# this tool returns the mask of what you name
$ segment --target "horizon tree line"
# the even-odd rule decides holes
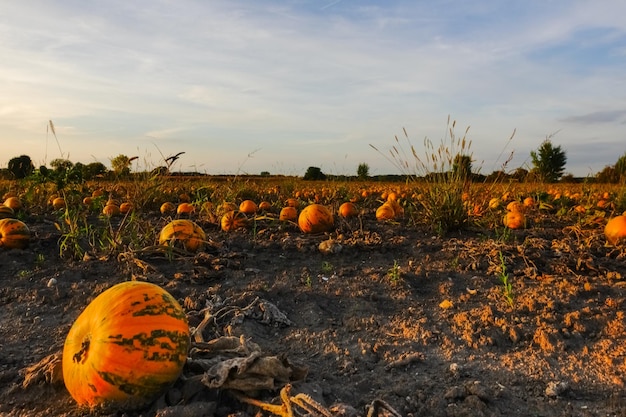
[[[130,168],[131,162],[137,158],[121,154],[111,159],[111,171],[102,162],[94,162],[87,164],[79,162],[74,163],[67,159],[57,158],[50,162],[51,169],[44,165],[36,169],[29,155],[23,155],[10,159],[6,169],[0,169],[0,177],[7,179],[22,179],[31,177],[44,181],[53,181],[61,183],[86,181],[101,178],[121,178],[128,177],[131,173]],[[455,177],[469,180],[481,178],[488,180],[494,180],[508,178],[522,182],[526,181],[552,183],[562,180],[573,180],[574,176],[565,173],[567,158],[565,150],[560,146],[554,146],[549,136],[541,144],[537,149],[530,152],[532,166],[530,170],[519,167],[511,173],[496,171],[486,176],[472,173],[472,155],[460,154],[455,156],[452,168]],[[595,175],[594,179],[601,183],[615,183],[626,182],[626,152],[612,165],[607,165]],[[151,176],[166,175],[170,173],[171,165],[185,152],[180,152],[175,155],[165,159],[166,166],[159,166],[150,172]],[[331,177],[323,173],[319,167],[309,166],[302,179],[309,180],[324,180]],[[369,165],[365,163],[360,163],[357,168],[356,177],[363,180],[370,178]],[[264,171],[262,176],[267,176],[270,172]]]

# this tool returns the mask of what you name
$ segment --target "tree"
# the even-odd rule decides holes
[[[518,167],[511,175],[511,177],[515,180],[519,182],[523,182],[527,180],[529,172],[525,169],[521,167]]]
[[[306,180],[322,180],[326,179],[326,175],[323,173],[319,167],[317,167],[309,166],[305,174],[303,179]]]
[[[600,183],[615,183],[619,181],[619,176],[616,171],[614,166],[605,166],[602,170],[595,175],[596,181]]]
[[[560,179],[564,172],[567,159],[565,151],[561,150],[561,145],[554,147],[549,137],[547,138],[536,151],[531,151],[531,155],[533,166],[533,171],[541,181],[548,182],[555,182]]]
[[[357,170],[357,174],[358,178],[364,180],[369,178],[369,165],[366,163],[360,163],[358,166]]]
[[[83,176],[85,180],[91,180],[106,173],[107,169],[103,163],[99,162],[94,162],[87,164],[84,168]]]
[[[111,159],[111,163],[112,169],[117,176],[120,177],[126,176],[130,174],[130,165],[131,161],[129,157],[125,155],[121,154]]]
[[[453,178],[463,180],[469,179],[471,175],[472,163],[471,156],[462,154],[457,154],[454,159],[452,168],[453,172]]]
[[[56,158],[58,159],[55,159],[50,162],[50,166],[58,173],[64,173],[70,170],[74,165],[70,160],[66,159]]]
[[[30,157],[26,155],[23,155],[18,157],[12,158],[8,163],[8,170],[12,175],[16,179],[22,179],[26,177],[31,174],[34,170],[34,166],[32,161]]]
[[[86,167],[82,162],[76,162],[66,173],[66,175],[68,182],[79,183],[83,182],[85,178],[84,173],[85,175]]]

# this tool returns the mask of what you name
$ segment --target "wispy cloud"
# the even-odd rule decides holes
[[[591,124],[602,123],[615,123],[624,124],[626,121],[626,110],[609,110],[607,111],[598,111],[580,115],[566,117],[560,120],[567,123]]]

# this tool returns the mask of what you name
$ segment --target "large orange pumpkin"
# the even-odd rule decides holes
[[[120,214],[120,209],[118,205],[113,203],[107,203],[104,207],[102,211],[103,214],[108,217],[117,216]]]
[[[339,215],[344,218],[354,217],[358,215],[358,210],[355,204],[351,202],[345,202],[340,205],[340,206],[338,210]]]
[[[525,207],[524,204],[516,200],[514,200],[507,204],[506,208],[508,211],[515,212],[520,212],[520,213],[524,212]]]
[[[375,215],[378,221],[393,220],[401,217],[404,215],[404,211],[403,207],[399,204],[397,200],[388,200],[377,208]]]
[[[604,230],[605,236],[608,242],[613,245],[617,244],[621,241],[626,241],[626,216],[622,215],[611,218],[607,223]]]
[[[387,202],[379,206],[376,210],[375,215],[377,220],[380,221],[390,220],[394,220],[396,216],[395,211],[392,205]]]
[[[183,202],[178,205],[176,212],[180,215],[190,215],[194,213],[195,213],[195,208],[191,203],[185,202]]]
[[[8,207],[12,208],[14,211],[18,211],[22,208],[22,204],[19,198],[14,196],[7,197],[3,204]]]
[[[525,224],[525,217],[523,213],[519,211],[509,211],[504,215],[503,220],[503,225],[511,229],[517,229],[524,228]]]
[[[221,229],[224,231],[230,231],[241,228],[245,227],[248,223],[248,219],[246,215],[242,212],[238,210],[231,210],[223,215],[220,222],[221,224]]]
[[[314,234],[319,233],[328,232],[332,230],[334,226],[334,218],[330,209],[323,205],[319,204],[310,204],[301,211],[298,217],[298,225],[301,231],[305,233],[310,233]]]
[[[28,246],[30,238],[30,231],[26,224],[19,220],[11,218],[0,219],[0,247],[8,249],[22,249]]]
[[[243,201],[242,201],[239,207],[239,211],[243,212],[243,213],[248,215],[253,214],[258,210],[258,206],[257,205],[254,201],[250,200],[245,200]]]
[[[184,311],[176,300],[166,291],[157,285],[145,282],[131,281],[115,285],[99,295],[86,307],[73,324],[65,340],[62,361],[63,378],[67,389],[78,405],[91,407],[98,406],[106,409],[127,410],[143,407],[153,401],[179,377],[185,363],[190,342],[189,326]]]
[[[291,221],[295,222],[297,219],[298,215],[296,207],[291,206],[287,206],[282,208],[279,214],[279,220],[282,221]]]
[[[201,249],[206,241],[206,235],[204,231],[199,225],[192,221],[187,219],[176,219],[164,226],[160,233],[159,240],[160,245],[172,246],[181,245],[186,251],[194,252]]]
[[[12,218],[14,215],[14,210],[11,208],[2,204],[0,204],[0,219],[5,218]]]

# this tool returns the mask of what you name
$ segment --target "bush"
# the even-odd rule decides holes
[[[303,178],[305,180],[325,180],[327,176],[323,173],[319,167],[309,166]]]

